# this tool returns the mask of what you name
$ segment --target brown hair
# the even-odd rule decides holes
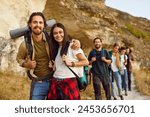
[[[41,16],[43,19],[44,23],[44,27],[46,27],[47,26],[45,17],[44,16],[42,12],[33,12],[30,16],[28,22],[27,23],[30,30],[30,28],[29,24],[32,22],[32,18],[35,16]]]

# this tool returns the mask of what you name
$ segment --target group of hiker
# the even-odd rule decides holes
[[[117,99],[117,95],[115,91],[115,81],[118,89],[118,94],[123,101],[123,97],[122,90],[125,90],[125,95],[127,96],[129,91],[131,91],[131,77],[132,67],[131,62],[133,58],[129,48],[120,47],[120,45],[116,43],[114,45],[112,51],[108,51],[102,47],[102,40],[100,37],[96,37],[93,41],[94,47],[89,54],[87,59],[81,47],[79,40],[75,39],[71,39],[68,35],[66,29],[62,23],[56,23],[52,26],[49,34],[44,30],[46,26],[46,20],[44,16],[41,12],[33,12],[29,18],[28,23],[29,31],[25,33],[25,39],[20,45],[16,58],[20,66],[26,68],[28,77],[31,79],[30,96],[30,100],[43,100],[47,99],[52,100],[80,100],[80,93],[76,77],[72,71],[74,71],[79,77],[83,77],[83,67],[86,66],[91,65],[92,67],[90,71],[93,77],[93,85],[94,89],[95,99],[98,100],[102,99],[101,92],[101,82],[105,92],[107,100],[113,99]]]

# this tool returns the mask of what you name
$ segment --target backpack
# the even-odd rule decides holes
[[[69,66],[67,66],[70,70],[76,77],[78,85],[79,91],[82,92],[80,91],[85,91],[87,86],[88,86],[88,66],[83,66],[83,70],[84,68],[83,73],[83,77],[79,77]]]

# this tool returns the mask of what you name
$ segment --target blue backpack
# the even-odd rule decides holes
[[[84,71],[83,69],[84,74],[83,72],[83,77],[79,77],[71,68],[67,66],[76,77],[77,79],[78,87],[80,91],[85,91],[87,86],[88,86],[88,66],[85,66],[83,67]]]

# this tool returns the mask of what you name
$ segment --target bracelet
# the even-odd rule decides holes
[[[72,67],[75,67],[75,62],[70,62],[72,63]]]

